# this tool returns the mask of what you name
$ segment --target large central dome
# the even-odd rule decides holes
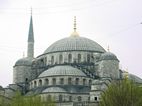
[[[66,38],[65,38],[57,41],[50,46],[45,50],[44,54],[49,53],[57,52],[72,51],[89,51],[102,53],[106,51],[97,43],[87,38],[76,36],[71,36]]]

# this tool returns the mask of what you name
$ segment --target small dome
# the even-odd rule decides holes
[[[57,41],[50,46],[45,50],[44,54],[49,53],[58,52],[73,51],[89,51],[102,53],[106,51],[99,45],[99,44],[94,41],[91,40],[87,38],[76,36],[72,36],[65,38]]]
[[[112,53],[110,52],[106,52],[102,54],[100,58],[100,60],[118,60],[117,57]]]
[[[15,66],[28,66],[32,65],[32,60],[34,59],[30,58],[26,57],[26,58],[19,59],[15,64]]]
[[[129,79],[135,81],[133,82],[142,83],[142,79],[139,77],[135,75],[131,74],[129,74],[128,77]]]
[[[56,92],[60,93],[64,93],[68,92],[64,89],[60,87],[50,87],[48,88],[47,88],[41,92],[44,93],[58,93]]]
[[[72,76],[82,76],[86,77],[85,73],[84,73],[80,70],[76,68],[69,66],[56,66],[54,67],[49,69],[43,72],[38,76],[40,77],[53,76],[63,76],[67,75]]]

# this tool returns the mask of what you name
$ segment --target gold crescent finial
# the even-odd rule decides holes
[[[76,20],[76,16],[74,16],[74,29],[73,27],[74,32],[70,35],[74,37],[80,36],[79,35],[76,30],[77,30],[77,29],[76,25],[77,27]]]
[[[76,16],[74,16],[74,31],[75,33],[77,28],[76,27]]]

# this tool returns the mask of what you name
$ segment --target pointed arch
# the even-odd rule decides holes
[[[51,56],[51,63],[53,66],[54,62],[54,56]]]
[[[78,54],[78,63],[82,62],[81,61],[81,54]]]
[[[49,85],[49,80],[47,79],[45,79],[45,85]]]
[[[68,62],[71,63],[72,61],[72,54],[69,54],[68,57]]]
[[[72,78],[68,78],[68,84],[71,85],[72,83]]]
[[[63,55],[59,55],[59,64],[63,63]]]
[[[90,55],[91,54],[87,54],[87,61],[89,64],[91,60]]]

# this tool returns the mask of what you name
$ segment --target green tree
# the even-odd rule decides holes
[[[44,104],[44,106],[56,106],[55,103],[54,99],[55,100],[54,98],[45,98],[47,99],[43,102]]]
[[[132,81],[125,79],[126,80],[117,81],[112,83],[108,88],[101,96],[101,100],[99,106],[142,106],[142,88],[137,85],[137,84]]]
[[[24,106],[24,102],[23,97],[19,91],[17,91],[11,102],[11,106]]]
[[[11,106],[55,106],[55,104],[53,100],[54,99],[48,99],[45,101],[43,101],[39,95],[29,96],[22,96],[20,92],[18,91],[13,98],[11,104]]]
[[[3,96],[0,96],[0,106],[4,106],[4,100]]]

